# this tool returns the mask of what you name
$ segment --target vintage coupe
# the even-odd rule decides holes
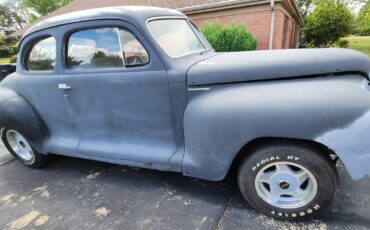
[[[341,159],[353,180],[362,178],[370,174],[370,91],[369,84],[370,62],[368,57],[356,51],[341,49],[309,49],[216,53],[193,23],[179,11],[146,7],[119,7],[83,11],[49,19],[34,26],[26,32],[19,45],[17,71],[3,80],[0,86],[0,123],[2,140],[9,151],[25,165],[34,168],[41,167],[51,153],[139,167],[179,172],[185,175],[215,181],[223,179],[231,167],[238,167],[238,182],[241,193],[254,208],[273,217],[291,220],[311,218],[329,205],[337,191],[338,177],[335,166],[337,159]]]

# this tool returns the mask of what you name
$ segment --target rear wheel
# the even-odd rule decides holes
[[[252,207],[265,214],[280,219],[291,220],[308,219],[313,217],[328,206],[331,202],[336,193],[338,185],[338,176],[334,165],[329,157],[320,148],[298,143],[280,142],[257,147],[243,162],[239,169],[238,178],[238,182],[241,193]]]
[[[47,159],[47,156],[39,153],[36,151],[22,134],[15,130],[3,128],[1,131],[1,138],[5,146],[11,154],[21,162],[28,167],[33,168],[38,168],[44,165]]]

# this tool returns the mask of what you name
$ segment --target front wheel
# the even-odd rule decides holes
[[[304,144],[284,142],[279,142],[258,147],[244,160],[239,169],[238,178],[238,182],[241,193],[250,205],[259,211],[265,214],[279,219],[290,220],[299,220],[312,218],[329,205],[336,193],[338,185],[338,176],[334,165],[329,156],[319,148]]]
[[[4,144],[4,145],[11,154],[26,166],[32,168],[40,168],[45,164],[47,160],[47,156],[37,152],[22,134],[15,130],[3,128],[1,131],[1,138]]]

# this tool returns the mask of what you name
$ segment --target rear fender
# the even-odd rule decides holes
[[[4,88],[0,88],[0,127],[3,128],[13,129],[23,134],[31,144],[38,152],[46,154],[43,147],[43,142],[47,135],[47,131],[41,120],[34,110],[24,98],[14,91],[10,89]]]
[[[184,115],[185,155],[182,163],[184,174],[211,180],[219,180],[223,179],[237,154],[247,143],[259,138],[269,137],[299,139],[318,142],[332,149],[343,162],[353,179],[358,179],[370,174],[370,94],[368,88],[368,81],[360,75],[347,75],[345,76],[337,76],[295,80],[271,81],[254,83],[224,84],[210,86],[208,91],[189,90],[189,102]]]

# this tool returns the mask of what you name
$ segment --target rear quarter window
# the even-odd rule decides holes
[[[54,70],[55,65],[56,61],[56,42],[54,38],[52,37],[48,37],[36,41],[32,43],[32,44],[25,56],[24,64],[26,69],[29,71],[50,71]]]

